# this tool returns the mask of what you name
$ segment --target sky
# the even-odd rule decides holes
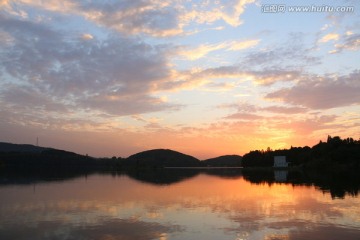
[[[292,146],[312,146],[331,135],[360,139],[360,2],[356,0],[331,1],[325,0],[290,1],[280,0],[203,0],[196,1],[182,0],[108,0],[104,1],[86,0],[0,0],[0,141],[16,143],[39,144],[40,146],[58,148],[98,157],[105,156],[126,157],[137,152],[159,148],[173,149],[202,159],[228,154],[244,154],[252,150],[288,148]]]

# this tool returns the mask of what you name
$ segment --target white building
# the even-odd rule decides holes
[[[288,167],[288,163],[286,161],[286,156],[274,156],[274,167]]]

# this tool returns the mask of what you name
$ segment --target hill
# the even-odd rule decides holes
[[[218,157],[205,160],[201,161],[204,166],[215,167],[240,167],[241,165],[241,163],[242,157],[238,155],[223,155],[225,156],[220,156]]]
[[[291,147],[290,149],[272,150],[269,147],[267,151],[261,150],[251,151],[243,156],[242,163],[243,167],[272,167],[274,163],[274,156],[286,156],[290,166],[299,166],[314,170],[323,171],[345,169],[358,169],[360,166],[360,140],[355,140],[352,138],[348,138],[342,139],[338,136],[333,137],[329,136],[326,142],[320,142],[312,147],[304,146],[306,147]]]
[[[15,144],[3,142],[0,142],[0,152],[23,152],[34,153],[38,153],[43,152],[43,151],[48,149],[49,148],[40,147],[28,144]]]
[[[155,149],[141,152],[130,156],[126,159],[126,164],[139,167],[191,167],[200,166],[200,161],[194,157],[175,151],[167,149]]]
[[[0,142],[0,166],[18,166],[37,167],[60,166],[74,166],[72,165],[85,166],[92,165],[100,163],[100,161],[96,161],[96,159],[81,155],[72,152],[50,148],[40,147],[28,144],[18,144],[6,143]]]
[[[18,154],[22,155],[26,154],[35,155],[40,155],[56,157],[72,157],[83,156],[76,153],[52,148],[48,148],[36,146],[29,144],[16,144],[0,142],[0,154],[5,155]]]

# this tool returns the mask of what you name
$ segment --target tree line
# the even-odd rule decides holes
[[[274,162],[274,156],[286,156],[287,160],[291,166],[299,166],[323,170],[329,168],[334,168],[338,167],[343,168],[349,168],[353,167],[358,168],[360,163],[360,140],[355,140],[352,138],[348,138],[342,139],[338,136],[332,137],[328,136],[326,143],[321,141],[312,147],[307,146],[303,147],[292,147],[289,149],[273,150],[269,148],[266,150],[259,150],[251,151],[243,156],[242,161],[242,167],[272,167]]]

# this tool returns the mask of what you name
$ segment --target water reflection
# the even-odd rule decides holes
[[[134,179],[144,182],[149,183],[160,185],[164,185],[176,183],[186,179],[191,178],[199,174],[199,170],[197,169],[163,169],[159,168],[161,169],[145,169],[141,171],[134,169],[123,172],[123,174],[129,176]]]
[[[273,171],[263,171],[263,181],[252,171],[237,171],[236,175],[233,170],[227,173],[223,170],[216,174],[216,170],[201,172],[200,170],[182,171],[168,171],[163,177],[151,178],[153,173],[88,173],[77,176],[70,174],[60,182],[53,179],[27,176],[29,183],[24,185],[24,180],[17,182],[10,173],[1,176],[0,195],[0,239],[179,239],[356,239],[360,237],[360,199],[355,196],[348,196],[343,199],[335,198],[310,184],[302,184],[288,183],[299,181],[298,173],[287,172],[287,179],[280,182]],[[157,170],[159,174],[165,174],[164,170]],[[36,187],[35,193],[33,188],[34,183]]]
[[[351,196],[357,196],[360,188],[360,176],[357,169],[351,170],[321,173],[310,171],[312,170],[297,169],[289,171],[285,170],[259,169],[243,169],[242,174],[245,179],[255,184],[263,184],[286,183],[295,186],[313,186],[325,193],[330,193],[332,198],[344,198],[346,195]]]
[[[5,229],[0,233],[1,239],[22,239],[26,240],[31,239],[101,239],[132,239],[136,240],[151,239],[166,239],[167,234],[178,230],[176,226],[164,225],[154,222],[136,221],[132,220],[114,219],[103,219],[100,224],[98,223],[91,225],[77,225],[63,221],[46,221],[40,222],[34,226],[15,224],[9,225],[11,224],[4,225]]]
[[[55,181],[56,182],[69,180],[87,176],[93,174],[110,175],[114,177],[121,176],[127,176],[145,183],[160,185],[167,185],[177,183],[194,177],[200,174],[210,175],[228,179],[235,179],[243,177],[246,180],[255,184],[264,184],[285,183],[300,186],[314,186],[325,193],[330,193],[332,198],[343,198],[347,195],[352,196],[357,196],[360,188],[360,176],[357,169],[343,171],[339,170],[335,172],[320,173],[302,169],[294,169],[290,171],[284,170],[260,169],[240,169],[242,168],[206,169],[193,168],[185,169],[154,169],[117,171],[107,171],[96,169],[53,168],[35,169],[28,168],[6,169],[0,168],[0,185],[11,185],[32,184]]]
[[[278,182],[286,182],[287,180],[288,171],[286,170],[276,170],[274,171],[275,181]]]

